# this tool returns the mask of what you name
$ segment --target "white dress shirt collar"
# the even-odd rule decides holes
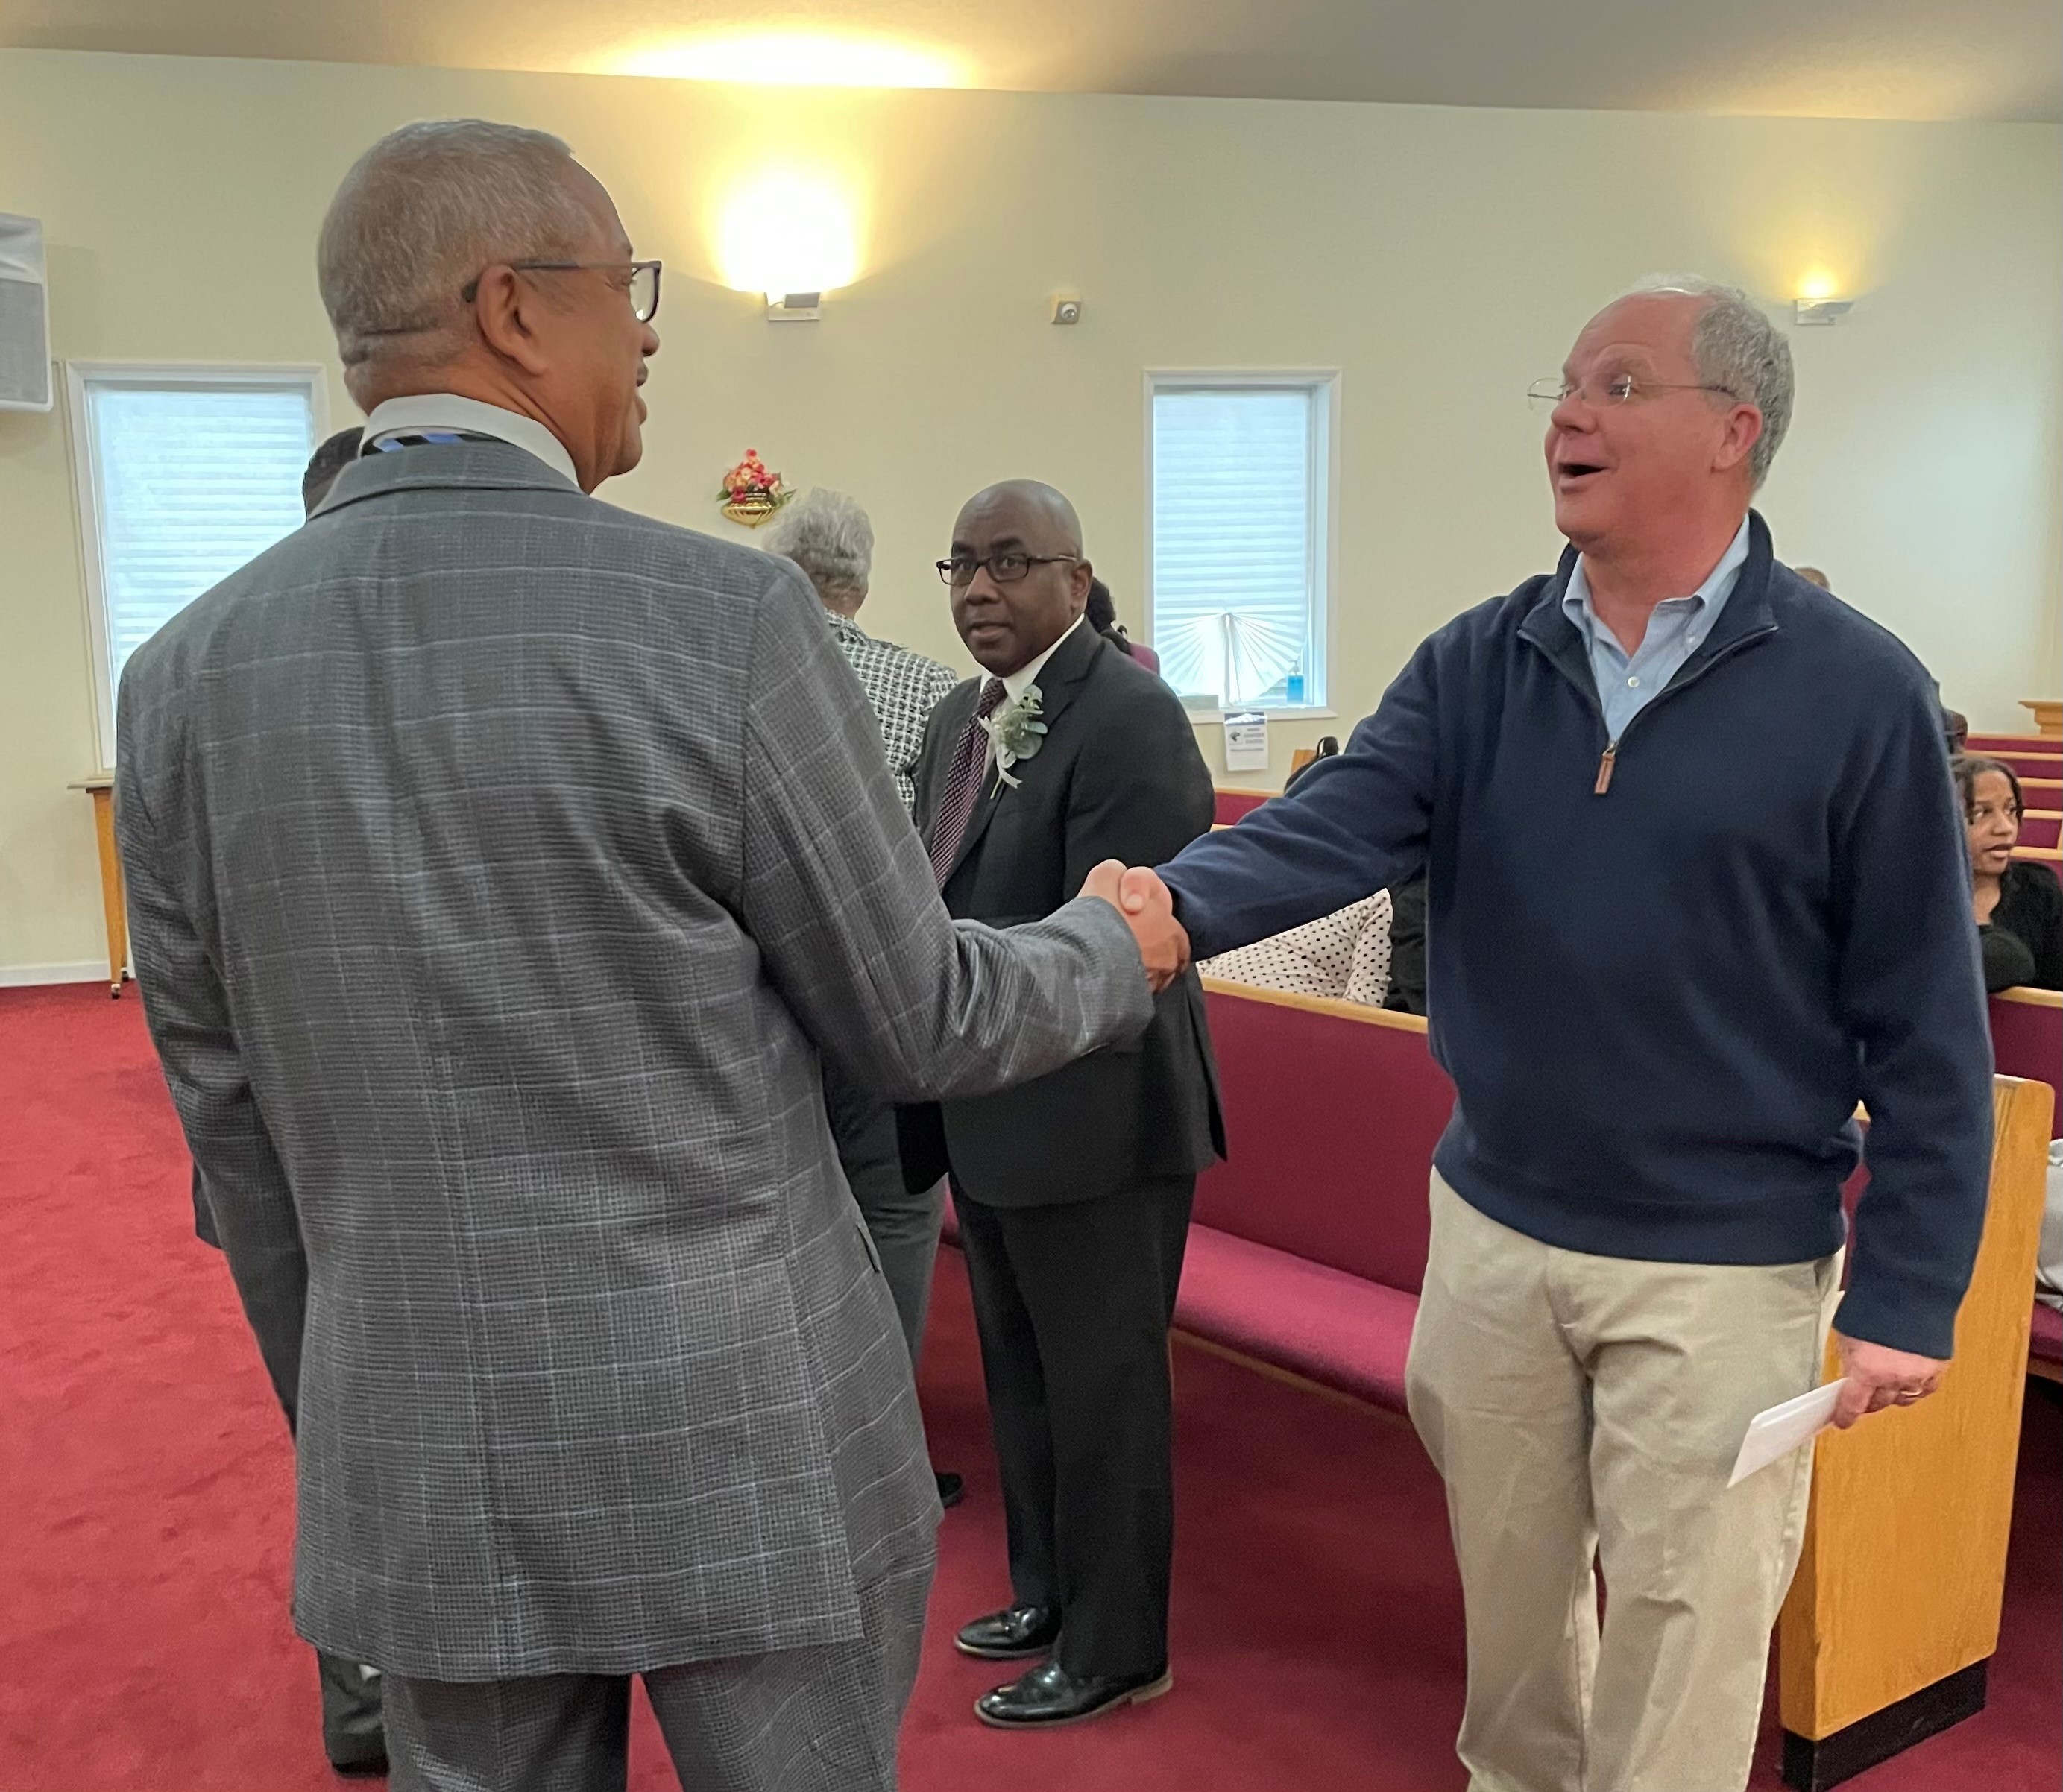
[[[384,436],[425,431],[451,431],[489,436],[526,451],[577,487],[578,480],[573,460],[562,443],[541,422],[498,406],[449,392],[403,396],[382,402],[367,418],[360,453],[376,452],[375,444]]]
[[[1025,689],[1036,683],[1045,665],[1064,642],[1084,625],[1085,617],[1077,617],[1075,622],[1044,651],[1015,673],[1001,676],[1007,701],[1014,701],[1021,696]]]

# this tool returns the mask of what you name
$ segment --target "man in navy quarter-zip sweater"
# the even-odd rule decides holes
[[[1802,1449],[1728,1490],[1725,1481],[1750,1416],[1815,1384],[1840,1277],[1841,1186],[1857,1161],[1856,1103],[1868,1105],[1871,1179],[1836,1332],[1848,1380],[1836,1423],[1929,1393],[1948,1356],[1982,1223],[1991,1143],[1990,1051],[1963,844],[1930,678],[1896,638],[1774,561],[1768,528],[1748,507],[1788,423],[1793,381],[1786,340],[1741,293],[1686,279],[1654,283],[1599,312],[1537,399],[1552,411],[1546,448],[1558,528],[1570,544],[1557,571],[1462,615],[1424,643],[1341,755],[1313,767],[1292,794],[1186,849],[1161,874],[1200,958],[1275,933],[1427,871],[1430,1040],[1459,1097],[1434,1162],[1432,1244],[1407,1377],[1412,1417],[1446,1481],[1468,1617],[1469,1697],[1458,1746],[1474,1792],[1739,1792],[1749,1771],[1771,1630],[1800,1545],[1812,1452]],[[1611,1594],[1600,1634],[1591,1563],[1595,1552]],[[1158,898],[1149,873],[1128,874],[1128,905]]]

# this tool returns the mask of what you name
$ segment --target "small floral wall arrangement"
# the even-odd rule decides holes
[[[766,467],[754,448],[746,448],[743,458],[724,475],[718,497],[723,515],[750,528],[762,524],[794,495],[779,475]]]

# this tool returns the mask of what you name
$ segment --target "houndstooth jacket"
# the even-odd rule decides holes
[[[1007,935],[949,920],[876,746],[875,723],[804,581],[787,563],[611,508],[505,444],[418,446],[355,463],[312,522],[192,605],[132,657],[120,686],[117,815],[146,1014],[237,1284],[277,1385],[299,1396],[296,1625],[318,1646],[404,1674],[455,1681],[617,1672],[857,1637],[859,1587],[929,1541],[937,1505],[893,1307],[834,1156],[820,1095],[819,1055],[891,1098],[978,1091],[1038,1074],[1144,1026],[1152,1006],[1125,924],[1095,902]]]
[[[826,610],[832,634],[852,667],[879,725],[891,771],[906,809],[915,804],[914,769],[923,745],[926,724],[939,702],[962,681],[960,675],[945,665],[899,645],[870,637],[851,619]]]

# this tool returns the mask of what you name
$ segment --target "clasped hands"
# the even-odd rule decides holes
[[[1128,868],[1119,860],[1109,860],[1096,866],[1084,882],[1081,894],[1104,900],[1119,910],[1133,934],[1152,990],[1157,994],[1182,974],[1190,962],[1189,942],[1185,930],[1174,917],[1172,895],[1154,870],[1143,867]]]

